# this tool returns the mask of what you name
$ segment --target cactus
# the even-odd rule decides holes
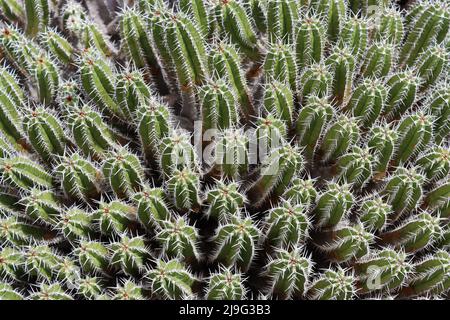
[[[105,177],[116,196],[121,198],[129,196],[135,192],[140,191],[144,181],[144,170],[141,165],[139,158],[124,148],[118,150],[111,153],[105,160],[102,166],[102,170]]]
[[[224,268],[219,272],[211,275],[208,282],[208,287],[205,296],[207,300],[241,300],[245,298],[246,294],[246,289],[243,284],[242,274],[232,272],[229,268]]]
[[[401,215],[414,209],[417,205],[422,197],[423,192],[422,187],[424,180],[424,176],[418,172],[415,168],[409,168],[399,167],[389,178],[383,192],[387,201],[391,205],[396,217],[400,217]]]
[[[387,248],[373,252],[360,260],[355,267],[356,274],[358,275],[358,282],[359,286],[363,292],[384,291],[393,291],[403,286],[414,269],[407,254],[401,251],[397,251],[391,248]]]
[[[183,217],[178,217],[174,222],[170,221],[161,221],[160,226],[161,230],[157,232],[156,238],[161,244],[163,253],[169,257],[174,258],[178,258],[187,261],[194,259],[199,261],[200,255],[197,246],[198,239],[199,237],[198,232],[195,227],[191,227]]]
[[[322,239],[317,244],[318,248],[327,254],[327,258],[331,261],[344,262],[359,259],[363,257],[369,253],[370,244],[374,241],[374,235],[365,230],[363,224],[347,225],[344,224],[336,226],[333,230],[325,231],[321,234]]]
[[[354,274],[348,274],[345,269],[340,268],[336,270],[328,269],[323,272],[319,278],[314,281],[308,291],[308,295],[315,300],[349,300],[353,298],[356,293]]]
[[[353,196],[349,189],[350,185],[344,184],[340,185],[336,183],[330,183],[326,191],[322,193],[317,201],[317,205],[314,210],[314,215],[318,225],[327,227],[336,225],[345,218],[353,204],[354,201]]]
[[[192,287],[196,280],[194,276],[190,273],[180,261],[176,259],[166,261],[158,260],[155,268],[148,271],[145,277],[150,282],[150,286],[153,292],[160,298],[175,299],[188,298],[193,296]]]
[[[212,260],[216,260],[221,262],[226,266],[230,266],[235,265],[244,272],[248,270],[255,256],[256,245],[259,239],[260,232],[253,222],[251,218],[247,217],[243,218],[236,216],[231,217],[229,222],[221,225],[216,229],[216,233],[213,238],[216,248],[212,255]]]
[[[58,165],[54,168],[54,174],[60,183],[63,190],[66,196],[77,199],[82,199],[87,201],[98,198],[100,191],[100,183],[102,179],[102,174],[95,164],[84,158],[77,153],[71,153],[73,154],[68,154],[60,158]]]
[[[283,201],[279,206],[270,210],[265,221],[267,230],[266,231],[266,237],[268,242],[278,248],[282,248],[291,249],[305,243],[308,237],[308,232],[311,224],[307,216],[306,216],[304,207],[300,204],[293,205],[287,201]]]
[[[232,216],[239,215],[241,209],[244,205],[246,201],[245,195],[240,192],[238,184],[234,182],[226,183],[222,181],[218,181],[215,187],[209,190],[206,195],[206,202],[208,203],[208,207],[207,216],[216,218],[220,222],[224,222],[229,221]]]
[[[178,210],[185,211],[192,209],[193,210],[199,210],[196,208],[200,205],[199,190],[199,185],[200,183],[198,175],[193,171],[187,168],[180,170],[176,169],[167,181],[167,185],[168,191],[172,199],[174,205]]]
[[[308,287],[312,271],[313,263],[310,258],[304,256],[300,248],[296,247],[291,250],[279,249],[276,251],[275,256],[271,258],[264,271],[265,275],[270,278],[270,286],[268,290],[271,295],[278,296],[283,298],[302,297],[305,295]]]
[[[110,248],[111,254],[111,266],[118,269],[122,271],[126,274],[135,275],[140,273],[144,268],[147,258],[148,260],[149,254],[147,249],[142,237],[136,237],[130,238],[126,236],[121,236],[120,242],[116,242],[111,244]]]
[[[450,96],[448,76],[450,17],[448,1],[340,0],[156,0],[114,1],[0,0],[0,299],[99,300],[209,299],[213,300],[246,299],[314,300],[321,299],[372,299],[433,300],[449,298],[450,198]]]

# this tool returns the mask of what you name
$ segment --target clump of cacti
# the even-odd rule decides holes
[[[208,299],[221,300],[263,298],[286,299],[383,299],[450,298],[450,88],[449,81],[450,7],[448,1],[245,0],[115,1],[116,9],[99,14],[94,6],[78,0],[0,0],[0,299],[84,299]]]

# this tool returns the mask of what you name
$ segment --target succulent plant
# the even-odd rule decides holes
[[[450,109],[449,62],[450,8],[447,1],[347,0],[156,0],[114,1],[114,11],[88,0],[0,0],[0,299],[79,300],[213,299],[449,299],[450,201]]]

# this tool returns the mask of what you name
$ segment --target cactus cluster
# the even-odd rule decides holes
[[[75,0],[0,0],[0,299],[274,299],[409,299],[450,297],[450,31],[450,2],[446,0],[394,1],[310,0],[156,0],[116,1],[114,10],[100,13],[97,5]]]

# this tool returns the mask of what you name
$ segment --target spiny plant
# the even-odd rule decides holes
[[[450,290],[450,101],[449,70],[450,8],[447,1],[341,0],[160,0],[114,1],[114,9],[99,13],[87,0],[0,0],[0,300],[39,299],[43,300],[242,299],[449,299]]]

